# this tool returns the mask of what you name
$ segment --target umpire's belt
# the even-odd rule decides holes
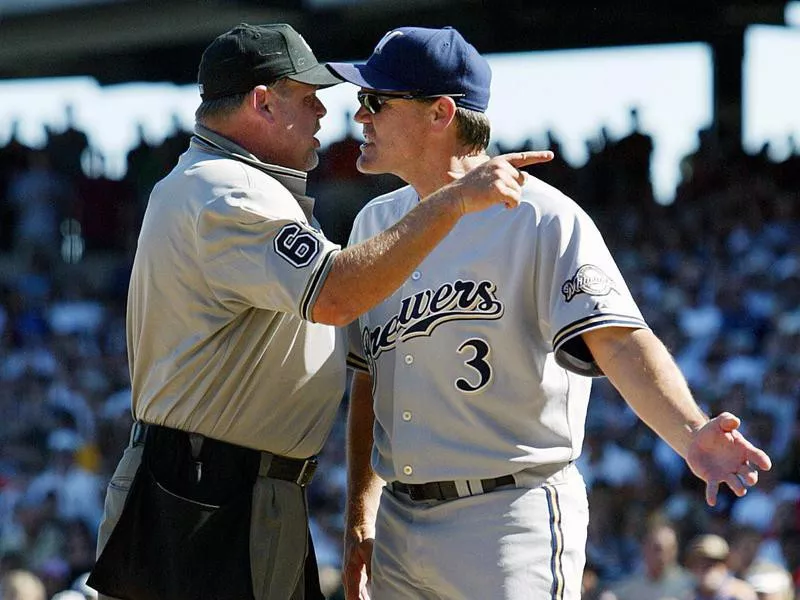
[[[318,463],[316,455],[306,459],[296,459],[282,456],[263,451],[251,450],[253,452],[259,452],[260,456],[259,476],[294,482],[303,488],[312,482]],[[234,445],[195,434],[188,434],[180,430],[168,428],[136,421],[132,426],[130,440],[130,446],[144,445],[149,430],[156,431],[161,435],[189,436],[222,445],[233,446]],[[250,450],[240,447],[245,451]]]
[[[397,481],[391,482],[388,485],[393,492],[407,494],[413,501],[436,500],[449,500],[491,492],[498,488],[508,486],[516,486],[513,475],[506,475],[496,478],[465,481],[463,485],[459,485],[454,481],[447,481],[431,482],[420,484],[408,484]]]

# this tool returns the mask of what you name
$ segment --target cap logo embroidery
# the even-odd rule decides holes
[[[383,37],[378,43],[375,48],[374,51],[375,54],[380,54],[387,43],[392,39],[396,37],[403,36],[404,32],[395,30],[387,33]]]

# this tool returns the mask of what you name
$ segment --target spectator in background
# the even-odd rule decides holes
[[[669,598],[683,598],[692,590],[694,582],[691,574],[678,563],[679,543],[676,529],[668,522],[661,520],[655,520],[648,525],[642,544],[642,562],[638,572],[622,580],[612,588],[609,600],[637,600]]]
[[[734,576],[744,579],[747,571],[756,560],[764,540],[764,536],[761,531],[754,527],[749,525],[740,525],[730,528],[728,536],[729,542],[729,555],[727,561],[728,568]]]
[[[29,154],[30,160],[28,168],[13,175],[8,185],[7,200],[16,212],[17,223],[14,239],[14,252],[23,259],[29,258],[36,252],[40,252],[49,257],[56,256],[60,248],[59,222],[66,210],[67,204],[71,197],[71,190],[64,177],[54,170],[46,151],[34,151]]]
[[[584,449],[576,462],[586,482],[587,487],[591,488],[596,480],[615,488],[632,485],[643,477],[642,466],[636,454],[621,446],[614,440],[608,438],[603,431],[594,429],[587,431],[584,440]]]
[[[615,600],[612,593],[603,589],[603,584],[598,570],[591,561],[587,561],[583,571],[581,587],[581,600]]]
[[[744,579],[752,586],[756,593],[758,600],[794,600],[794,588],[790,574],[782,566],[772,563],[760,562],[753,565],[747,572]]]
[[[12,119],[10,125],[11,133],[10,137],[4,146],[0,146],[0,252],[8,252],[12,250],[17,227],[18,211],[15,205],[8,201],[8,184],[14,176],[27,170],[30,158],[31,149],[20,142],[18,138],[19,121]]]
[[[7,573],[0,580],[0,597],[3,600],[47,600],[45,587],[41,580],[31,572],[24,570],[15,570]]]
[[[172,130],[159,146],[156,151],[161,157],[160,163],[164,166],[164,175],[170,171],[172,167],[177,161],[182,153],[187,150],[192,134],[191,127],[186,128],[179,114],[175,113],[171,116],[171,124]]]
[[[156,182],[166,174],[172,165],[161,165],[161,154],[158,150],[158,146],[150,143],[145,133],[144,125],[140,123],[136,127],[139,142],[126,153],[127,168],[124,180],[129,184],[135,196],[137,207],[137,216],[141,217],[152,189]]]
[[[643,131],[638,107],[630,107],[629,112],[631,132],[613,145],[613,155],[611,159],[611,165],[617,176],[613,180],[616,188],[612,198],[620,202],[619,206],[624,207],[631,195],[638,196],[641,205],[651,205],[653,201],[653,193],[650,178],[650,165],[653,148],[653,138]]]
[[[694,538],[689,545],[687,552],[686,563],[688,568],[693,574],[695,578],[694,590],[686,597],[690,600],[758,600],[755,591],[749,583],[737,578],[731,573],[726,564],[729,554],[729,547],[725,539],[720,536],[712,534],[705,534]]]
[[[591,563],[602,580],[607,583],[616,581],[632,570],[637,552],[633,539],[627,530],[625,493],[618,488],[613,487],[602,481],[595,481],[588,492],[588,502],[593,512],[588,525],[588,538],[586,548],[586,560]]]
[[[83,176],[82,163],[83,154],[89,147],[88,138],[86,134],[77,127],[75,108],[72,104],[65,105],[66,127],[60,132],[47,128],[47,138],[46,149],[55,170],[69,180],[74,181]]]
[[[773,527],[774,518],[782,501],[798,499],[798,492],[795,486],[786,486],[781,484],[777,472],[765,473],[765,475],[759,482],[759,487],[749,490],[747,495],[734,501],[730,511],[730,521],[735,526],[752,526],[764,535],[768,534]]]
[[[31,502],[42,503],[51,493],[56,499],[56,516],[63,520],[79,519],[93,530],[98,527],[102,514],[103,481],[94,474],[81,467],[76,460],[76,454],[81,448],[84,442],[75,431],[68,429],[58,429],[49,434],[47,445],[50,457],[47,469],[36,477],[31,483],[27,492]]]
[[[783,356],[778,358],[766,372],[760,393],[755,396],[755,403],[759,409],[771,417],[773,428],[771,435],[770,454],[775,456],[778,475],[782,478],[790,479],[787,469],[787,457],[793,444],[798,439],[794,435],[794,428],[797,421],[797,397],[800,390],[799,379],[794,375],[789,356]],[[800,467],[800,461],[793,460],[789,463],[795,468]]]
[[[778,558],[774,561],[785,565],[791,574],[795,587],[800,586],[800,501],[783,503],[778,509],[779,515],[776,519],[774,536],[778,543]]]
[[[26,494],[16,502],[13,521],[3,528],[3,554],[19,556],[19,567],[37,570],[49,561],[59,559],[63,549],[64,531],[56,516],[56,499],[52,493],[42,501],[37,502]]]
[[[65,523],[65,542],[63,556],[69,569],[67,577],[69,581],[73,582],[73,587],[80,586],[82,581],[85,589],[90,589],[84,585],[89,572],[94,565],[95,559],[95,546],[94,531],[87,526],[85,522],[78,520],[72,520]]]

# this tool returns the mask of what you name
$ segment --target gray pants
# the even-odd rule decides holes
[[[579,600],[588,522],[588,508],[584,481],[572,464],[544,481],[526,473],[515,473],[517,484],[523,487],[501,489],[485,494],[445,501],[415,501],[384,488],[377,517],[375,542],[372,558],[372,598],[398,600],[528,600],[532,599]]]
[[[304,600],[304,582],[303,571],[307,549],[307,519],[304,490],[294,483],[273,479],[258,477],[253,490],[250,536],[250,556],[253,591],[256,600]],[[120,516],[130,487],[142,459],[143,446],[137,445],[126,449],[109,484],[105,500],[104,515],[99,528],[97,556],[102,552]],[[99,600],[115,600],[101,594]],[[226,573],[219,573],[220,578],[226,577]]]

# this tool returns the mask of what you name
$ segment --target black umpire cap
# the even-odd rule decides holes
[[[216,38],[204,51],[199,66],[198,77],[201,99],[208,100],[248,92],[258,85],[268,84],[285,77],[299,82],[326,87],[343,82],[324,65],[318,62],[310,47],[300,34],[288,24],[251,25],[243,23]]]

